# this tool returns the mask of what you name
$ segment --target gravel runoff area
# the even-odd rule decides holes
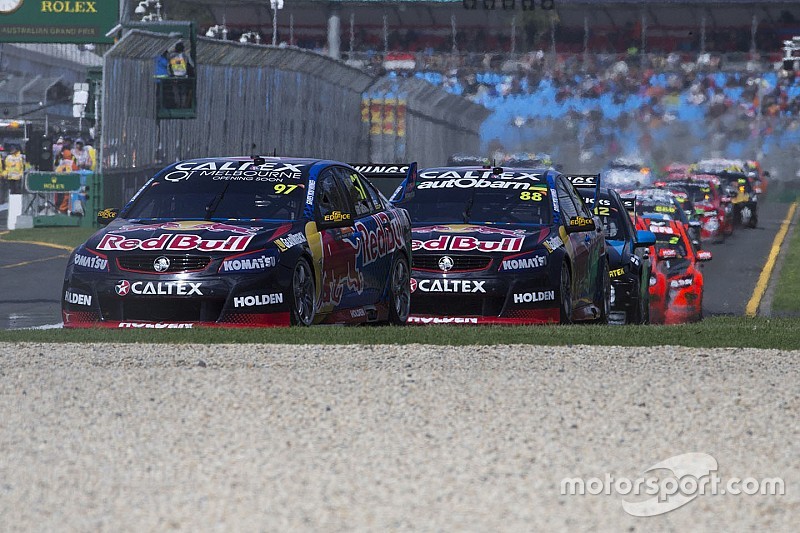
[[[192,531],[383,530],[509,531],[796,530],[800,513],[800,352],[745,349],[727,349],[498,346],[487,347],[367,346],[60,344],[0,344],[0,531],[160,531],[175,529]],[[646,499],[618,495],[561,495],[562,478],[645,477],[645,470],[664,459],[691,452],[707,453],[717,461],[719,478],[783,478],[786,495],[700,495],[677,510],[651,517],[635,517],[624,512],[621,501]]]

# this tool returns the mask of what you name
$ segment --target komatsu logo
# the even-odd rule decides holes
[[[276,258],[271,256],[262,255],[257,257],[242,257],[234,259],[228,259],[222,262],[221,272],[228,272],[259,271],[274,267],[277,263]]]
[[[73,261],[74,265],[88,269],[102,271],[107,271],[108,267],[108,260],[106,259],[95,256],[90,256],[79,254],[75,254]]]
[[[538,255],[533,257],[517,259],[507,259],[502,262],[500,270],[506,271],[513,270],[522,270],[540,268],[546,266],[547,262],[547,259],[545,255]]]

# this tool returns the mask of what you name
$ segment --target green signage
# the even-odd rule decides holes
[[[34,172],[27,173],[26,181],[28,191],[33,192],[74,192],[80,190],[81,184],[81,174],[77,173]]]
[[[118,0],[0,0],[0,42],[71,43],[111,43],[114,39],[105,35],[119,22],[119,8],[120,4]]]

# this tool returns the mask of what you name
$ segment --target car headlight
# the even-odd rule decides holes
[[[657,279],[655,276],[651,276],[649,282],[649,284],[651,287],[656,285],[657,283]]]

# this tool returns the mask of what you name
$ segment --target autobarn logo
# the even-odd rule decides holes
[[[453,188],[505,189],[526,190],[538,185],[534,183],[530,183],[531,180],[538,181],[537,175],[526,175],[525,179],[530,181],[513,181],[509,178],[495,177],[495,179],[491,179],[467,177],[460,177],[449,179],[434,179],[422,182],[417,185],[417,189],[423,190],[428,189]]]
[[[124,251],[139,250],[158,251],[162,250],[171,251],[184,251],[196,249],[202,251],[219,251],[234,252],[246,250],[252,239],[253,235],[242,235],[232,236],[225,239],[204,239],[197,235],[185,234],[163,234],[159,236],[147,239],[128,238],[123,235],[118,235],[111,233],[102,237],[97,249],[111,251]]]
[[[488,253],[499,252],[518,252],[523,248],[524,237],[506,237],[499,240],[481,240],[471,236],[456,235],[456,236],[443,235],[435,239],[425,241],[417,240],[412,240],[412,251],[422,250],[431,251],[476,251]]]
[[[293,247],[300,244],[307,242],[306,236],[302,233],[293,233],[279,238],[273,241],[280,251],[284,252]]]
[[[555,300],[555,291],[551,290],[546,291],[535,291],[523,293],[515,293],[513,297],[515,304],[540,302],[543,301],[551,301]]]
[[[412,284],[412,293],[416,290],[423,292],[461,293],[487,293],[484,288],[485,280],[474,280],[425,279],[421,280],[414,280],[417,282]]]
[[[90,295],[77,293],[72,291],[66,291],[64,297],[64,301],[70,304],[76,305],[87,306],[92,306],[92,296]]]
[[[215,179],[227,179],[258,180],[263,178],[298,179],[302,177],[304,166],[280,161],[267,161],[260,165],[256,165],[251,159],[243,161],[208,161],[200,163],[179,163],[174,167],[176,171],[184,171],[196,173],[202,177],[211,177]]]
[[[131,293],[138,295],[186,296],[204,296],[201,290],[202,282],[197,282],[171,281],[169,282],[149,282],[139,281],[131,283],[129,280],[120,280],[115,286],[115,291],[117,295],[123,297]]]
[[[108,260],[102,257],[79,254],[74,254],[73,263],[77,266],[91,270],[104,271],[108,271]]]
[[[509,259],[503,260],[499,270],[504,271],[526,270],[544,267],[547,265],[547,256],[542,254],[529,257]]]
[[[397,217],[391,217],[385,213],[377,213],[371,217],[376,223],[374,228],[368,228],[362,221],[357,221],[355,225],[356,230],[362,234],[362,238],[358,240],[355,246],[358,251],[357,268],[368,265],[385,256],[405,247],[406,243],[404,236],[403,225]],[[347,241],[353,246],[352,240]]]

